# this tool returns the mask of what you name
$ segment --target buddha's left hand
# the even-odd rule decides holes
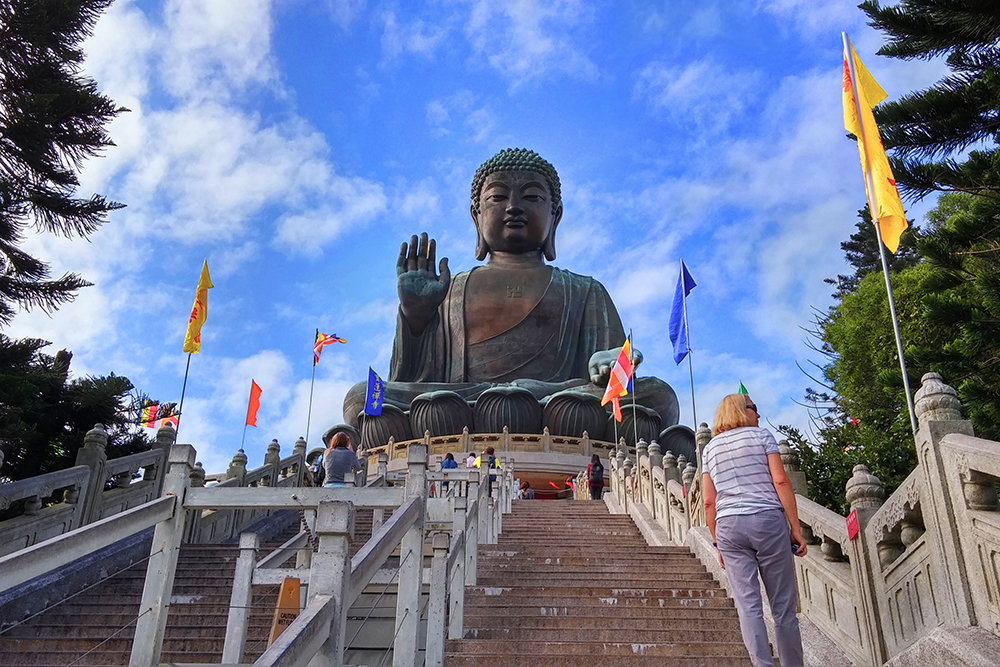
[[[600,386],[606,386],[609,379],[611,370],[621,350],[619,347],[613,349],[596,352],[592,355],[589,361],[589,373],[594,384]],[[632,362],[633,368],[637,367],[641,362],[643,358],[640,351],[632,348]]]

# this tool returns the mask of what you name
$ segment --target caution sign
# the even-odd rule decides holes
[[[300,602],[300,581],[296,578],[285,577],[281,586],[268,642],[268,646],[292,623],[299,614]]]

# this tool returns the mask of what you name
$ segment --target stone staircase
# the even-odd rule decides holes
[[[497,545],[480,545],[477,586],[466,589],[464,639],[447,641],[444,667],[476,666],[533,667],[543,664],[595,667],[685,666],[740,667],[752,665],[741,638],[737,613],[730,598],[688,549],[681,547],[649,547],[628,515],[611,515],[603,502],[557,501],[516,501],[512,515],[506,515]]]
[[[136,618],[138,614],[147,566],[143,561],[23,623],[0,633],[0,666],[9,667],[33,665],[57,667],[96,665],[128,665]],[[220,663],[222,654],[234,571],[239,551],[237,546],[207,545],[184,545],[181,550],[173,588],[161,661],[165,663]],[[244,662],[252,663],[266,648],[278,592],[278,586],[254,586],[251,617]],[[355,538],[351,552],[359,550],[371,533],[371,509],[357,513]],[[287,529],[261,548],[260,558],[299,532],[298,519],[296,515]],[[294,566],[293,553],[285,566]]]

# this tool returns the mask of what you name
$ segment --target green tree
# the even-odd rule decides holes
[[[0,479],[16,480],[72,466],[78,449],[83,446],[85,433],[97,423],[104,424],[109,434],[108,457],[114,458],[149,449],[151,438],[137,427],[139,406],[147,399],[136,392],[128,378],[114,375],[70,379],[71,353],[63,349],[52,356],[40,352],[49,343],[35,339],[12,340],[0,334],[0,448],[5,454]]]
[[[925,325],[934,327],[945,335],[915,346],[911,353],[918,362],[940,373],[957,390],[966,412],[979,436],[992,439],[1000,439],[1000,200],[989,197],[953,194],[944,196],[930,217],[935,225],[934,233],[919,241],[919,250],[927,258],[928,274],[923,302],[926,308]]]
[[[898,5],[884,7],[876,0],[867,0],[859,6],[871,18],[870,25],[888,35],[888,41],[878,54],[903,59],[927,59],[944,56],[952,73],[931,87],[879,105],[875,114],[885,146],[893,151],[892,168],[898,184],[912,197],[919,198],[936,191],[978,193],[995,197],[1000,189],[1000,174],[996,147],[1000,123],[997,112],[1000,88],[1000,12],[992,0],[904,0]],[[965,160],[960,162],[955,157],[974,147]]]
[[[855,269],[852,275],[838,275],[836,280],[826,279],[827,284],[837,285],[838,291],[833,298],[841,299],[845,293],[852,293],[856,290],[861,279],[873,271],[881,273],[882,267],[876,237],[876,231],[867,203],[864,208],[858,211],[858,220],[855,231],[847,241],[840,243],[849,264]],[[887,261],[890,271],[894,271],[917,264],[920,260],[916,247],[916,241],[919,230],[909,219],[910,227],[901,235],[899,247],[895,254],[887,254]]]
[[[0,325],[8,324],[18,309],[40,308],[48,312],[72,298],[79,289],[90,284],[72,272],[57,279],[49,279],[49,265],[20,249],[27,229],[73,237],[87,237],[105,221],[108,212],[122,206],[96,194],[86,198],[77,198],[77,173],[83,161],[113,144],[105,130],[107,123],[124,110],[98,91],[95,82],[81,74],[82,41],[90,35],[99,15],[113,0],[0,0]]]

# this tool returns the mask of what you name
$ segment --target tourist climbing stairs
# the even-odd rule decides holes
[[[750,666],[733,602],[690,551],[682,547],[649,547],[628,515],[611,515],[603,502],[559,501],[523,501],[514,503],[513,513],[505,518],[497,545],[480,545],[477,585],[466,590],[464,639],[447,641],[444,667],[535,667],[542,665],[605,667],[710,665],[714,667]]]
[[[98,665],[128,665],[136,619],[138,615],[147,566],[143,561],[17,625],[0,631],[0,667],[13,667],[41,665],[55,667]],[[232,545],[184,545],[181,549],[172,592],[161,663],[221,663],[235,567],[240,548]],[[253,586],[253,598],[244,663],[252,663],[267,647],[279,586]],[[295,535],[299,529],[298,516],[290,513],[290,521],[286,530],[267,541],[260,551],[259,559]],[[371,509],[356,514],[356,538],[352,545],[352,553],[358,550],[371,533]],[[284,566],[293,567],[296,558],[293,551]]]

